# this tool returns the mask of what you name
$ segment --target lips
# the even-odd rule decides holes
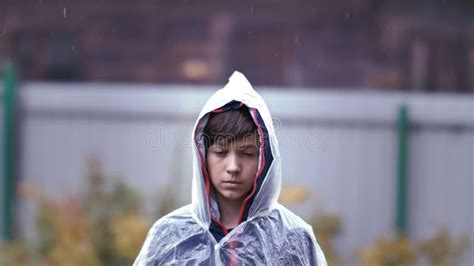
[[[225,187],[236,187],[242,184],[240,183],[242,182],[232,181],[223,181],[222,184]]]
[[[223,181],[223,183],[234,184],[241,184],[241,182],[233,181]]]

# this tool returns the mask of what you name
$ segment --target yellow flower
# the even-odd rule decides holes
[[[303,202],[309,198],[310,194],[309,190],[307,188],[300,186],[284,186],[280,194],[279,199],[278,201],[284,205],[291,204],[299,203]]]
[[[416,252],[415,248],[410,241],[406,238],[402,236],[398,236],[394,239],[388,240],[384,238],[378,239],[374,245],[364,249],[360,252],[361,265],[374,266],[383,266],[396,265],[405,266],[414,265],[416,257]]]
[[[126,259],[132,261],[137,256],[146,236],[149,226],[146,220],[141,216],[134,214],[128,214],[117,218],[112,221],[112,231],[115,239],[115,243],[114,243],[117,254]]]

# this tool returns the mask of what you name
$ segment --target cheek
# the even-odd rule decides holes
[[[249,184],[253,185],[254,177],[255,179],[258,169],[258,160],[253,160],[250,162],[248,162],[245,177],[246,175],[246,183]]]
[[[222,167],[222,163],[219,159],[214,156],[210,155],[209,154],[206,158],[207,168],[208,173],[209,173],[211,180],[215,180],[220,173]]]
[[[213,174],[215,170],[214,164],[215,165],[213,158],[211,157],[213,156],[207,156],[206,159],[206,166],[209,176],[210,174],[211,181],[213,178]]]
[[[255,176],[257,174],[258,170],[258,158],[251,161],[253,162],[251,163],[252,167],[253,175]]]

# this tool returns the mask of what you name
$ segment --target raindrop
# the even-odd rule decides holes
[[[72,45],[72,51],[75,51],[75,45]]]
[[[39,4],[42,4],[42,0],[38,0]]]
[[[298,38],[299,38],[298,34],[296,34],[294,42],[296,45],[298,42]]]
[[[349,14],[350,13],[346,12],[345,17],[345,19],[348,19],[349,18]]]
[[[3,32],[4,36],[6,33],[6,27],[4,27]]]
[[[254,8],[255,7],[251,6],[250,13],[253,13]]]
[[[251,35],[251,31],[250,32],[249,30],[248,35]]]
[[[315,14],[316,10],[316,9],[317,8],[313,7],[312,13]]]
[[[65,8],[64,6],[63,13],[63,17],[66,18],[67,12],[66,6]]]
[[[280,56],[278,55],[280,54],[276,53],[276,57]]]

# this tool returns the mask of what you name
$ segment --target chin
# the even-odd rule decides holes
[[[230,200],[236,200],[243,199],[243,195],[239,193],[240,194],[234,193],[226,193],[224,194],[223,194],[225,198],[226,198]]]

